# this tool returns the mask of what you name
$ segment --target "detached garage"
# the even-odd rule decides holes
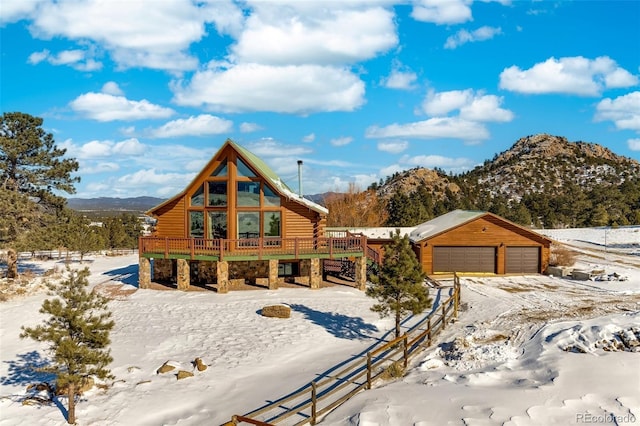
[[[417,226],[409,235],[424,272],[428,274],[470,273],[515,274],[542,273],[548,265],[551,240],[526,228],[522,227],[496,215],[487,212],[456,210]]]

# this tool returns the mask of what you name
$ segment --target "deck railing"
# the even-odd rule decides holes
[[[349,256],[364,256],[367,248],[366,236],[353,236],[341,238],[325,237],[315,238],[273,238],[221,239],[187,238],[152,237],[140,237],[139,242],[139,250],[140,256],[170,258],[179,257],[193,260],[207,258],[214,258],[220,260],[227,258],[245,259],[259,259],[272,257],[297,259],[303,257],[312,257],[316,255],[325,258],[337,258]]]

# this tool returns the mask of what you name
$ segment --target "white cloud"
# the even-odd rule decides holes
[[[486,95],[481,91],[475,92],[471,89],[440,92],[430,90],[423,103],[423,110],[429,115],[434,116],[445,115],[453,111],[459,110],[459,115],[461,119],[472,121],[487,122],[508,122],[512,120],[515,115],[510,111],[500,107],[504,98],[493,95]]]
[[[640,139],[629,139],[627,142],[629,149],[633,151],[640,151]]]
[[[120,166],[116,163],[112,162],[98,162],[100,163],[84,165],[84,163],[81,163],[80,174],[84,175],[88,174],[109,173],[115,172],[119,170]]]
[[[408,141],[398,140],[395,141],[378,142],[377,147],[379,151],[387,152],[395,154],[405,151],[409,145]]]
[[[157,138],[165,138],[185,136],[203,136],[220,134],[230,132],[233,127],[233,122],[219,117],[206,114],[196,116],[192,116],[186,119],[179,119],[168,122],[160,127],[149,131],[150,136]]]
[[[98,140],[90,141],[81,145],[74,144],[72,140],[66,140],[60,144],[60,147],[66,149],[69,157],[85,160],[104,158],[110,158],[117,157],[121,158],[141,155],[148,150],[147,146],[141,143],[136,138],[132,138],[123,141],[115,142],[107,140],[102,141]]]
[[[3,0],[2,5],[0,8],[0,26],[3,26],[8,23],[15,22],[21,19],[31,16],[38,8],[40,4],[49,0]]]
[[[406,90],[411,89],[415,87],[415,83],[417,79],[417,75],[409,69],[405,68],[401,63],[394,61],[393,65],[392,70],[389,76],[383,79],[383,85],[388,88],[395,89],[401,89]]]
[[[264,128],[256,123],[246,122],[244,122],[240,124],[240,131],[243,133],[249,133],[261,130]]]
[[[213,69],[197,72],[189,82],[173,82],[172,87],[175,102],[180,105],[199,107],[203,106],[215,111],[234,112],[267,111],[283,113],[304,114],[323,111],[353,111],[364,103],[364,83],[348,69],[313,65],[289,66],[278,67],[258,64],[243,64],[229,67],[217,66]]]
[[[306,143],[310,143],[314,141],[316,137],[315,134],[316,133],[309,133],[311,134],[305,135],[302,139],[302,141]]]
[[[61,51],[56,55],[51,54],[49,50],[46,49],[39,52],[32,53],[28,58],[28,63],[35,65],[43,61],[47,61],[50,65],[66,65],[80,71],[86,72],[95,71],[101,69],[103,65],[92,58],[87,56],[91,55],[86,51],[78,49]]]
[[[144,119],[150,119],[167,118],[175,113],[172,109],[155,105],[146,100],[136,101],[129,100],[123,96],[116,96],[105,93],[101,93],[89,92],[78,97],[70,103],[71,108],[89,118],[103,122],[121,120],[130,121]]]
[[[463,29],[458,31],[455,35],[448,37],[444,46],[447,49],[453,49],[466,43],[473,42],[482,41],[491,39],[495,36],[502,33],[501,27],[494,27],[484,26],[470,32]]]
[[[584,96],[597,96],[606,89],[634,86],[638,84],[638,78],[618,66],[616,62],[606,56],[590,59],[579,56],[578,57],[550,58],[544,62],[536,64],[528,70],[522,70],[516,66],[512,66],[503,70],[500,76],[500,88],[517,92],[534,94],[553,93],[563,93]]]
[[[118,187],[123,188],[147,188],[151,185],[160,185],[175,188],[173,192],[177,192],[181,190],[195,177],[195,173],[165,173],[159,172],[153,168],[151,169],[147,169],[139,170],[133,173],[124,175],[118,178],[117,181]]]
[[[239,63],[259,63],[267,65],[339,64],[352,63],[372,58],[396,45],[398,41],[393,12],[382,7],[353,2],[334,3],[329,7],[322,3],[306,2],[252,2],[253,11],[246,21],[246,25],[236,44],[232,46],[232,57]]]
[[[596,107],[595,121],[603,121],[608,120],[613,121],[618,129],[626,129],[640,132],[640,91],[635,91],[614,99],[606,98],[600,101]]]
[[[372,126],[367,129],[365,133],[366,137],[371,138],[415,138],[424,139],[447,138],[454,138],[461,139],[472,142],[486,139],[490,136],[485,126],[479,123],[455,117],[435,117],[427,120],[402,124],[395,123],[384,127]]]
[[[439,24],[457,24],[472,20],[472,15],[470,7],[470,1],[466,0],[413,0],[413,9],[410,16],[419,21],[428,22]]]
[[[107,94],[116,96],[120,96],[124,95],[123,91],[120,88],[117,83],[113,82],[114,81],[109,81],[102,86],[101,92]]]
[[[110,52],[114,60],[123,68],[139,66],[176,71],[195,69],[198,61],[187,52],[191,44],[200,40],[205,34],[205,24],[213,22],[221,33],[237,31],[242,22],[242,11],[231,1],[204,1],[197,4],[189,0],[165,0],[151,4],[144,1],[129,1],[119,2],[116,8],[112,3],[99,0],[88,0],[80,2],[74,0],[44,1],[29,11],[33,21],[29,29],[33,35],[44,39],[63,38],[80,42],[89,40],[101,45]],[[13,11],[9,14],[17,16],[17,12]]]
[[[345,136],[336,138],[330,140],[330,144],[334,146],[343,146],[347,145],[353,141],[353,137],[343,137]]]
[[[262,140],[245,145],[247,149],[259,157],[285,157],[298,156],[312,153],[310,148],[305,146],[284,144],[271,139],[262,139]],[[294,160],[293,165],[297,164]],[[288,161],[291,162],[290,158]]]

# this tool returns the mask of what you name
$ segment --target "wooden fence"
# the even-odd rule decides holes
[[[410,359],[424,349],[431,346],[436,335],[446,328],[447,323],[453,318],[457,318],[460,304],[460,281],[458,276],[454,274],[454,284],[447,299],[438,306],[407,333],[389,342],[382,342],[379,346],[362,356],[343,364],[340,370],[308,384],[297,391],[260,408],[244,415],[234,415],[226,425],[251,424],[259,426],[315,424],[331,411],[362,390],[371,389],[373,383],[400,363],[406,368]]]

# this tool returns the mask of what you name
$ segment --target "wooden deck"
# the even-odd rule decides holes
[[[367,242],[365,236],[353,236],[341,238],[265,238],[243,239],[218,239],[184,238],[140,237],[139,242],[139,253],[141,257],[152,258],[199,260],[209,261],[216,261],[220,260],[235,261],[248,260],[289,259],[293,260],[314,258],[329,259],[366,256],[367,250]]]

